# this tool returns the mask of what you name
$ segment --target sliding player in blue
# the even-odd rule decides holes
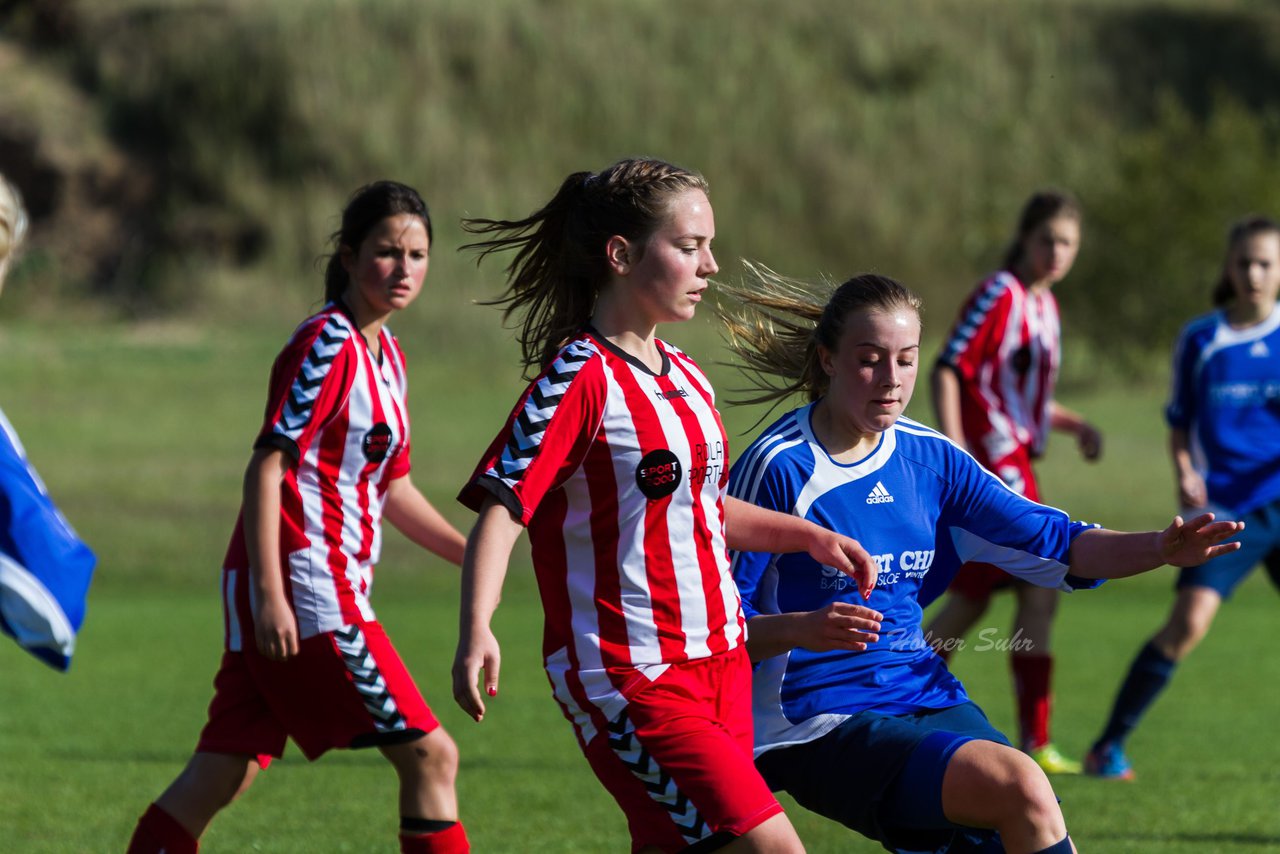
[[[1067,852],[1073,850],[1057,800],[1043,769],[994,729],[922,635],[919,596],[926,576],[940,589],[966,560],[993,564],[1024,580],[1065,590],[1096,586],[1099,578],[1133,575],[1168,563],[1191,566],[1239,546],[1219,545],[1242,527],[1206,514],[1143,534],[1112,531],[1071,520],[1064,512],[1023,498],[937,431],[901,417],[917,378],[921,326],[919,299],[894,280],[872,274],[854,277],[826,296],[754,267],[746,285],[730,291],[743,305],[736,315],[724,313],[732,344],[765,402],[803,393],[810,402],[779,419],[751,444],[732,470],[730,493],[740,499],[807,519],[860,540],[880,566],[878,585],[867,601],[839,574],[805,556],[738,552],[732,564],[748,619],[748,651],[757,665],[753,681],[756,762],[767,782],[810,808],[898,851],[956,851]]]
[[[1086,773],[1112,779],[1132,780],[1134,772],[1124,750],[1124,742],[1171,679],[1176,666],[1205,637],[1221,604],[1260,562],[1265,565],[1273,583],[1280,589],[1280,304],[1280,223],[1259,216],[1238,222],[1230,231],[1222,276],[1212,296],[1218,310],[1191,321],[1182,331],[1175,350],[1172,393],[1166,412],[1180,505],[1193,513],[1211,507],[1222,516],[1247,522],[1240,550],[1224,560],[1182,569],[1176,583],[1176,597],[1165,623],[1140,650],[1118,692],[1108,722],[1086,758]]]

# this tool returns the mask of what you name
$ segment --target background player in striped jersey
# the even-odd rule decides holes
[[[939,428],[1016,491],[1037,502],[1041,499],[1032,461],[1042,454],[1050,428],[1073,434],[1086,461],[1099,458],[1102,436],[1087,420],[1053,399],[1061,358],[1059,313],[1051,288],[1070,272],[1079,246],[1081,217],[1078,203],[1063,193],[1048,191],[1035,193],[1024,206],[1015,235],[1000,271],[983,281],[964,304],[933,370],[934,400]],[[944,603],[927,630],[940,655],[947,657],[986,611],[993,591],[1011,586],[1017,596],[1010,657],[1022,747],[1049,773],[1079,773],[1081,763],[1064,757],[1050,739],[1052,657],[1051,632],[1059,592],[1022,582],[990,565],[974,564],[957,576]],[[928,605],[938,593],[927,589],[923,604]]]
[[[243,505],[223,568],[226,646],[206,724],[191,762],[140,819],[130,852],[190,852],[214,815],[246,789],[291,737],[310,761],[332,748],[378,747],[399,774],[400,850],[449,854],[470,850],[456,804],[457,747],[431,712],[376,618],[368,600],[385,518],[416,543],[454,563],[461,563],[465,540],[422,495],[410,478],[410,437],[404,356],[385,322],[417,298],[427,271],[432,232],[428,208],[415,189],[393,182],[378,182],[357,190],[345,208],[325,274],[325,307],[300,325],[272,368],[265,420],[246,472]]]
[[[1125,741],[1171,678],[1177,664],[1203,640],[1221,604],[1259,563],[1264,563],[1273,583],[1280,587],[1280,304],[1280,224],[1266,217],[1253,217],[1237,223],[1230,231],[1222,275],[1212,297],[1217,310],[1190,322],[1182,331],[1174,351],[1172,392],[1166,411],[1179,504],[1189,513],[1210,507],[1223,516],[1246,521],[1241,550],[1220,561],[1181,570],[1176,585],[1176,599],[1163,626],[1138,653],[1116,697],[1111,715],[1085,762],[1089,774],[1128,780],[1134,775],[1123,748]]]
[[[801,804],[898,850],[1072,851],[1063,817],[1045,772],[995,730],[929,645],[921,628],[920,589],[933,576],[945,583],[966,560],[985,560],[1034,584],[1063,589],[1096,586],[1099,578],[1132,575],[1167,563],[1194,564],[1239,546],[1217,544],[1239,529],[1236,523],[1177,519],[1163,532],[1125,533],[1071,521],[1061,510],[1034,503],[1009,488],[943,435],[902,416],[915,388],[920,338],[919,299],[895,281],[875,274],[854,277],[825,299],[802,286],[757,268],[747,287],[732,292],[745,303],[743,314],[726,314],[734,348],[765,402],[803,393],[811,402],[780,418],[752,443],[733,467],[730,495],[852,535],[868,549],[879,567],[878,584],[865,604],[842,578],[804,555],[741,551],[732,562],[748,618],[748,649],[756,666],[753,697],[758,767],[773,788],[786,790]],[[861,626],[870,613],[878,614],[878,638]]]
[[[459,497],[479,513],[464,563],[460,640],[454,667],[454,693],[461,706],[479,722],[487,711],[477,684],[483,669],[485,693],[497,696],[500,649],[490,627],[514,543],[527,525],[544,611],[544,659],[554,696],[570,721],[593,770],[626,813],[635,850],[801,851],[793,826],[754,768],[751,755],[750,678],[739,597],[729,572],[726,546],[808,552],[866,594],[874,584],[874,567],[858,544],[805,521],[725,498],[728,446],[709,381],[689,356],[655,336],[657,324],[691,320],[717,266],[711,248],[716,229],[704,179],[696,173],[653,159],[630,159],[599,172],[572,173],[546,205],[522,221],[469,220],[468,229],[496,237],[473,245],[485,254],[514,248],[505,312],[523,312],[521,338],[525,367],[537,374]]]

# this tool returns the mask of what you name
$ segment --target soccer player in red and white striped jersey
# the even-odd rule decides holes
[[[189,765],[141,818],[128,851],[138,854],[196,851],[201,834],[217,812],[246,788],[292,738],[311,761],[333,748],[379,747],[400,776],[400,845],[403,852],[458,854],[470,850],[456,804],[457,749],[427,705],[370,607],[369,594],[380,549],[384,517],[419,545],[460,564],[465,540],[424,497],[410,479],[410,435],[404,355],[385,323],[392,314],[409,306],[420,292],[427,271],[431,237],[429,211],[416,191],[402,184],[381,181],[358,190],[346,208],[326,274],[326,306],[299,326],[272,368],[265,419],[245,476],[244,502],[223,567],[225,650],[206,724]]]
[[[1101,435],[1081,416],[1053,399],[1061,357],[1059,312],[1051,287],[1069,273],[1079,247],[1081,214],[1078,204],[1064,193],[1047,191],[1034,194],[1024,207],[1016,234],[1001,270],[982,282],[963,306],[934,367],[934,400],[940,429],[1017,492],[1034,501],[1041,500],[1032,462],[1042,454],[1050,428],[1074,434],[1084,459],[1095,460],[1101,452]],[[1080,763],[1064,758],[1050,740],[1051,672],[1050,636],[1058,591],[1017,581],[992,565],[969,564],[954,578],[947,601],[927,629],[940,655],[946,656],[984,613],[995,590],[1012,586],[1018,601],[1012,633],[1024,644],[1015,645],[1010,658],[1019,718],[1021,745],[1049,773],[1079,773]]]
[[[729,570],[727,548],[771,541],[778,552],[802,551],[857,578],[864,593],[874,584],[874,566],[858,543],[795,517],[767,511],[727,497],[727,442],[710,383],[691,358],[655,336],[657,324],[691,319],[717,266],[711,248],[715,223],[702,176],[659,160],[624,160],[601,172],[570,174],[548,205],[521,221],[469,220],[472,231],[499,235],[475,246],[484,252],[518,248],[504,305],[525,312],[522,339],[526,367],[538,372],[459,497],[480,514],[464,560],[462,622],[454,673],[455,698],[478,721],[487,711],[477,684],[483,669],[486,694],[496,697],[501,653],[490,626],[515,540],[527,526],[545,614],[544,660],[554,695],[572,724],[593,770],[627,815],[634,850],[801,851],[800,841],[752,762],[750,679],[740,601]]]

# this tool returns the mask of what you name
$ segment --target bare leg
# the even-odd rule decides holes
[[[400,780],[399,808],[401,816],[446,821],[458,821],[457,797],[455,788],[458,766],[458,748],[443,727],[439,727],[412,742],[379,748],[395,768]]]
[[[1179,661],[1186,657],[1205,637],[1222,602],[1221,596],[1212,588],[1200,586],[1190,586],[1179,589],[1173,608],[1166,622],[1150,641],[1162,653],[1172,660]]]
[[[1051,785],[1042,770],[1025,753],[995,742],[974,739],[962,745],[951,758],[944,773],[942,788],[942,805],[946,819],[965,826],[996,829],[1008,852],[1036,852],[1060,842],[1067,834],[1065,822]]]
[[[1014,635],[1022,641],[1018,648],[1027,654],[1038,655],[1051,655],[1051,633],[1060,594],[1057,589],[1040,587],[1019,581],[1015,586],[1017,602],[1013,626]]]
[[[718,850],[727,854],[803,854],[804,847],[785,813],[779,813]]]
[[[937,652],[945,658],[958,647],[958,643],[985,613],[989,604],[989,597],[981,599],[973,599],[961,594],[952,592],[947,595],[941,608],[926,628],[926,637]]]
[[[247,790],[260,770],[256,756],[197,752],[192,757],[185,768],[155,803],[181,824],[195,839],[199,839],[215,815]]]
[[[742,836],[715,850],[724,854],[803,854],[804,848],[785,814],[779,814],[772,817]],[[638,850],[635,854],[662,854],[662,849],[656,846],[647,846]]]

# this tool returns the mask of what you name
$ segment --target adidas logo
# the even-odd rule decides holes
[[[866,504],[878,504],[891,503],[895,500],[882,483],[878,481],[873,489],[869,494],[866,500]]]
[[[1249,351],[1249,355],[1254,358],[1267,358],[1270,354],[1266,341],[1259,340],[1253,343]]]

